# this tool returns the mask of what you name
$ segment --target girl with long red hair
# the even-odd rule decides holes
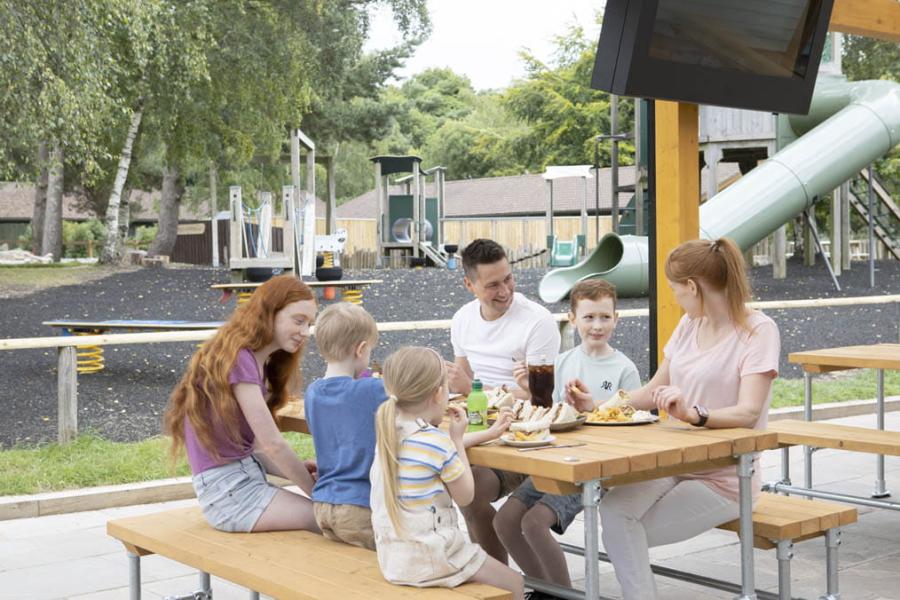
[[[164,419],[165,432],[171,436],[173,458],[184,448],[193,474],[193,484],[205,517],[212,526],[221,530],[242,532],[299,529],[318,531],[310,499],[268,484],[265,473],[271,473],[288,479],[309,495],[314,484],[315,462],[300,460],[281,435],[276,422],[276,412],[288,402],[289,391],[301,389],[299,363],[315,318],[317,306],[311,289],[295,276],[283,275],[271,279],[259,287],[248,302],[237,309],[227,323],[194,354],[186,372],[171,395]]]

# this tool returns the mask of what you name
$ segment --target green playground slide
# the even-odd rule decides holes
[[[847,82],[843,77],[819,76],[809,114],[789,117],[790,127],[799,138],[700,207],[700,237],[706,239],[730,237],[745,251],[813,204],[816,197],[830,192],[874,160],[887,153],[900,142],[900,84],[887,81]],[[609,233],[602,238],[593,252],[578,264],[549,271],[540,282],[539,295],[543,301],[549,303],[563,300],[575,284],[584,279],[600,277],[615,284],[621,297],[643,296],[648,293],[649,282],[647,262],[648,242],[645,236],[621,236]]]

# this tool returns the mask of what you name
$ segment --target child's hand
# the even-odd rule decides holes
[[[460,407],[451,405],[448,410],[449,424],[449,435],[452,441],[457,444],[461,444],[463,436],[466,430],[468,423],[468,419],[466,411]]]
[[[577,378],[567,383],[565,387],[565,400],[577,410],[580,412],[591,412],[595,407],[594,401],[586,385]]]
[[[511,408],[501,408],[495,421],[487,431],[491,440],[499,438],[503,433],[507,431],[513,420],[513,414]]]
[[[304,460],[304,465],[312,478],[313,482],[316,482],[318,478],[317,464],[315,460]]]

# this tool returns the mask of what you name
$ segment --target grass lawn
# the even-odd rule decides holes
[[[16,448],[0,452],[0,496],[37,493],[95,486],[120,484],[190,475],[185,459],[180,460],[173,469],[169,460],[167,438],[157,437],[134,443],[111,442],[93,434],[83,434],[74,442],[65,446],[55,444],[32,448]],[[311,436],[291,432],[284,435],[301,458],[310,458],[314,454]]]
[[[111,442],[96,435],[84,434],[69,446],[48,445],[35,448],[23,447],[0,451],[0,496],[35,493],[104,485],[118,484],[189,475],[187,464],[183,459],[173,470],[168,459],[168,440],[158,437],[134,443]],[[875,398],[875,380],[874,371],[858,370],[817,376],[813,380],[813,397],[816,404],[853,399]],[[803,402],[803,379],[778,379],[774,384],[772,407],[801,406]],[[285,433],[286,438],[301,458],[309,458],[315,455],[310,436],[296,433]],[[900,372],[885,371],[885,395],[900,395]]]

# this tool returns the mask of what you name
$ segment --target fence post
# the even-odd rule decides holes
[[[66,444],[74,440],[77,435],[77,363],[76,346],[59,347],[58,374],[58,443]]]

